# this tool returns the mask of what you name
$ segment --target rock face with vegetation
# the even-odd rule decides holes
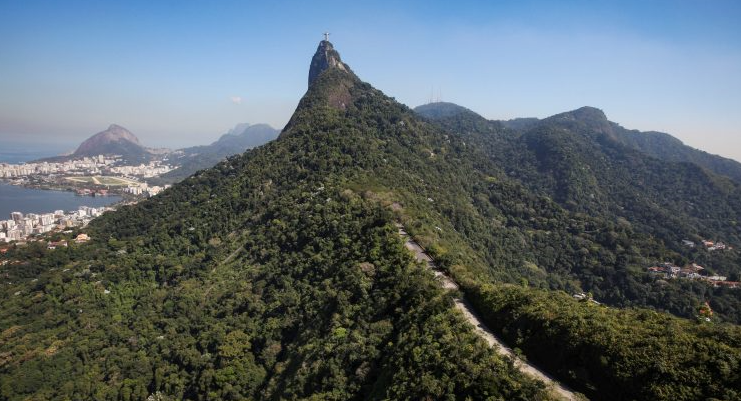
[[[533,359],[550,366],[566,361],[554,374],[596,399],[641,399],[645,394],[659,400],[738,399],[741,348],[739,327],[722,321],[684,320],[648,310],[622,312],[591,304],[583,308],[562,291],[600,290],[603,303],[657,307],[666,298],[677,304],[667,310],[693,317],[704,296],[680,286],[657,284],[638,274],[647,260],[673,255],[662,239],[614,216],[588,212],[527,185],[502,168],[485,138],[424,119],[355,76],[326,41],[315,55],[318,67],[292,118],[278,139],[202,170],[155,197],[98,218],[86,229],[94,241],[49,251],[40,244],[11,248],[4,257],[15,261],[4,270],[11,285],[0,286],[0,397],[11,400],[57,399],[143,400],[152,395],[165,399],[353,399],[548,400],[554,396],[488,347],[453,307],[451,297],[404,247],[395,224],[400,222],[454,279],[492,327]],[[652,342],[658,355],[676,350],[674,332],[656,329],[668,321],[677,322],[686,359],[670,358],[646,365],[646,356],[629,348]],[[550,329],[548,339],[562,354],[544,354],[538,331]],[[611,342],[599,336],[632,327],[636,338],[621,337]],[[663,391],[689,372],[697,376],[676,391]],[[613,378],[623,384],[632,373],[641,373],[621,392],[614,392]],[[460,121],[478,130],[493,126],[482,119]],[[718,315],[733,321],[732,306]],[[704,352],[711,342],[723,352]],[[734,189],[721,179],[718,185]]]
[[[82,142],[74,152],[67,156],[58,156],[39,160],[42,161],[51,161],[58,162],[78,158],[102,155],[117,155],[122,157],[126,162],[135,163],[146,162],[157,156],[156,154],[162,153],[166,150],[158,149],[150,149],[143,146],[135,135],[127,129],[121,126],[112,123],[106,130],[99,132]]]
[[[331,68],[335,68],[341,71],[347,72],[351,72],[350,68],[342,62],[339,54],[333,47],[330,41],[325,40],[320,42],[316,52],[311,61],[308,81],[309,87],[313,83],[320,74],[326,70]]]

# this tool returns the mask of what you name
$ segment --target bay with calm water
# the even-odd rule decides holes
[[[66,212],[76,210],[81,206],[99,207],[109,205],[121,200],[121,196],[90,197],[92,196],[77,196],[74,192],[34,189],[11,185],[0,181],[0,220],[5,220],[10,218],[10,212],[19,211],[24,213],[48,213],[57,210],[63,210]]]

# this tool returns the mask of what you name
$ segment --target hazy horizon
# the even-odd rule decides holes
[[[282,130],[306,89],[309,60],[325,30],[345,61],[364,80],[411,107],[439,99],[463,105],[490,119],[541,118],[589,105],[604,110],[610,120],[630,129],[666,132],[701,150],[741,161],[741,49],[741,3],[730,1],[599,2],[573,1],[558,4],[542,1],[490,4],[474,2],[377,2],[370,6],[343,2],[246,4],[241,2],[194,4],[131,1],[122,4],[73,1],[57,4],[32,1],[0,4],[0,44],[5,56],[0,68],[0,139],[3,143],[53,145],[72,151],[81,141],[115,123],[132,131],[146,146],[177,148],[211,143],[239,122],[265,123]]]

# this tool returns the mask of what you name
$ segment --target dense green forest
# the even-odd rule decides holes
[[[614,122],[608,120],[602,111],[591,107],[585,107],[569,112],[561,113],[542,120],[537,118],[518,118],[510,120],[489,121],[467,108],[449,102],[435,102],[416,107],[414,111],[427,118],[440,121],[454,129],[462,129],[469,132],[473,130],[485,130],[499,131],[503,128],[520,133],[541,125],[556,123],[570,129],[581,127],[608,135],[610,139],[632,149],[657,159],[670,162],[689,162],[720,175],[728,177],[741,184],[741,163],[688,146],[678,139],[666,133],[652,131],[644,132],[627,129]],[[508,136],[514,136],[511,131]]]
[[[741,215],[741,186],[724,177],[716,175],[694,164],[662,161],[625,146],[621,138],[626,130],[608,121],[600,109],[584,108],[527,124],[524,129],[515,130],[498,121],[489,121],[467,109],[451,104],[434,104],[418,108],[418,112],[432,119],[445,130],[456,133],[482,152],[492,168],[536,194],[546,197],[571,213],[571,218],[605,222],[607,231],[595,228],[586,230],[579,236],[589,238],[591,232],[604,239],[606,234],[610,235],[606,250],[618,257],[602,264],[596,277],[581,277],[582,288],[595,294],[596,299],[616,305],[644,305],[688,317],[695,315],[697,302],[690,309],[689,299],[708,301],[730,321],[740,322],[741,291],[725,288],[717,288],[705,283],[687,280],[658,281],[645,275],[645,267],[665,261],[683,265],[694,261],[705,267],[709,274],[721,274],[736,282],[741,274],[741,255],[738,251],[712,252],[683,246],[682,239],[688,239],[698,243],[703,239],[722,240],[738,248],[741,232],[738,222]],[[573,254],[566,259],[571,263],[580,258]]]
[[[52,252],[32,247],[19,251],[38,276],[19,265],[17,276],[39,277],[17,295],[3,293],[1,358],[2,396],[6,399],[84,399],[139,400],[158,392],[172,399],[308,398],[317,399],[409,399],[432,398],[517,399],[548,398],[539,386],[515,372],[511,365],[491,352],[449,307],[449,301],[428,275],[413,263],[400,244],[387,211],[351,193],[328,190],[316,198],[298,188],[273,200],[224,238],[212,237],[200,242],[201,229],[192,231],[192,236],[164,232],[130,236]],[[226,258],[222,245],[240,244],[232,258]]]
[[[577,301],[565,293],[540,291],[513,286],[499,286],[485,285],[466,288],[471,300],[483,314],[485,321],[510,343],[526,351],[528,357],[557,375],[574,388],[596,399],[613,400],[660,400],[741,399],[741,328],[733,324],[711,325],[701,324],[646,310],[618,310],[597,305],[587,300]]]
[[[405,249],[393,224],[400,222],[456,280],[495,330],[517,344],[527,356],[554,367],[537,347],[538,332],[507,335],[523,321],[511,322],[508,312],[517,308],[486,291],[525,287],[522,296],[559,315],[564,329],[546,340],[573,342],[575,352],[588,353],[604,344],[567,325],[571,305],[586,316],[590,312],[560,292],[590,291],[601,302],[614,306],[645,306],[693,319],[684,321],[652,310],[616,311],[607,308],[595,326],[615,332],[630,326],[638,343],[652,341],[656,324],[674,324],[690,350],[713,344],[729,353],[645,366],[645,354],[606,350],[594,378],[579,376],[580,369],[593,361],[577,361],[556,373],[597,400],[612,389],[604,383],[640,371],[644,378],[665,374],[668,366],[697,371],[698,380],[682,383],[682,393],[660,391],[677,379],[632,381],[615,399],[640,399],[649,393],[689,400],[693,394],[730,400],[738,396],[738,329],[721,321],[741,321],[739,299],[696,284],[663,284],[644,274],[645,265],[657,260],[689,258],[653,233],[626,218],[569,207],[551,195],[533,190],[501,168],[484,142],[425,119],[357,78],[346,65],[335,64],[317,75],[279,139],[200,171],[153,198],[100,217],[85,228],[93,242],[49,251],[40,243],[11,248],[3,257],[4,284],[0,287],[0,397],[11,400],[40,399],[143,400],[152,395],[165,399],[438,399],[545,400],[554,398],[543,385],[523,375],[482,341],[452,306],[452,299]],[[702,323],[695,318],[707,299],[717,313],[713,321]],[[675,343],[656,341],[656,353],[676,351]],[[535,315],[526,324],[542,324]],[[626,340],[612,345],[636,345]],[[711,374],[717,388],[707,384]]]
[[[303,104],[323,95],[336,77],[327,73],[305,97],[290,130],[280,140],[228,160],[187,179],[157,197],[98,218],[86,229],[95,240],[90,244],[50,251],[39,244],[14,249],[4,256],[24,263],[8,265],[7,273],[12,285],[2,286],[0,369],[2,398],[143,400],[153,393],[172,399],[551,399],[540,383],[525,377],[476,337],[428,272],[413,263],[396,232],[393,213],[373,199],[350,190],[342,173],[360,165],[345,146],[372,146],[357,139],[355,128],[340,129],[346,124],[365,120],[342,118],[337,109]],[[377,101],[391,102],[363,83],[354,88]],[[356,84],[355,76],[339,76],[344,81]],[[382,155],[367,153],[366,158],[381,159]]]

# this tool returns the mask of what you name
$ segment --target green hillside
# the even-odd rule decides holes
[[[596,274],[580,277],[583,289],[594,293],[596,299],[616,305],[647,305],[688,317],[695,314],[686,302],[693,298],[699,301],[709,300],[713,308],[730,321],[740,322],[741,291],[713,286],[692,280],[657,281],[645,273],[645,268],[663,262],[671,262],[681,266],[695,261],[705,267],[709,274],[719,274],[737,282],[741,274],[741,255],[737,250],[714,252],[684,246],[682,240],[688,239],[698,244],[704,239],[721,240],[737,249],[741,243],[741,227],[738,223],[741,212],[741,185],[692,163],[660,160],[624,145],[621,132],[598,109],[584,108],[544,119],[524,130],[514,130],[497,121],[489,121],[469,110],[439,118],[432,111],[434,104],[417,110],[430,117],[445,130],[455,133],[483,152],[495,169],[534,193],[550,199],[579,218],[605,221],[617,228],[604,231],[594,228],[592,232],[608,240],[610,253],[621,250],[622,254],[602,258]],[[566,259],[572,262],[580,256],[573,254]]]
[[[397,115],[403,108],[348,73],[329,69],[318,78],[302,101],[290,127],[279,140],[206,170],[152,199],[97,219],[89,230],[95,242],[50,253],[32,246],[15,250],[10,256],[27,261],[10,272],[18,284],[2,289],[0,373],[3,398],[141,400],[158,392],[171,399],[549,399],[542,386],[523,376],[475,336],[428,273],[413,263],[396,232],[392,212],[376,201],[350,189],[349,181],[383,160],[383,153],[372,151],[382,136],[391,134],[385,112]],[[347,112],[326,104],[352,92]],[[404,140],[420,144],[423,128],[405,130]]]
[[[99,217],[86,229],[93,242],[50,251],[39,244],[11,249],[4,257],[18,261],[5,267],[10,284],[0,287],[0,396],[8,400],[43,399],[143,400],[154,394],[166,399],[345,399],[548,400],[555,396],[488,347],[452,306],[452,299],[404,247],[394,224],[400,222],[458,282],[496,332],[515,327],[499,314],[514,308],[484,292],[491,288],[520,288],[560,314],[572,299],[562,292],[590,291],[605,304],[649,306],[693,318],[686,321],[649,311],[628,312],[621,318],[636,330],[639,342],[659,337],[658,350],[674,350],[662,341],[674,334],[648,330],[658,321],[679,320],[688,355],[699,355],[710,340],[726,353],[642,369],[659,376],[667,366],[692,370],[714,379],[684,383],[686,392],[655,392],[652,380],[637,380],[623,393],[613,393],[605,382],[631,372],[644,356],[628,353],[614,373],[607,359],[604,375],[585,379],[570,372],[595,365],[578,361],[553,374],[596,399],[631,399],[648,394],[667,400],[738,397],[741,350],[739,328],[721,320],[738,320],[738,308],[731,299],[713,322],[694,319],[706,295],[681,286],[665,286],[642,274],[647,261],[681,255],[638,225],[567,204],[569,191],[564,201],[532,189],[501,168],[486,142],[426,120],[356,77],[328,42],[322,42],[314,58],[309,88],[280,138],[193,175],[153,198]],[[510,336],[525,355],[548,362],[527,330]],[[583,327],[566,326],[550,339],[566,341],[578,337]],[[590,338],[574,343],[580,353],[591,351]],[[592,190],[594,182],[578,181],[573,190]],[[737,187],[720,180],[717,186],[731,192]],[[677,384],[680,379],[668,378],[661,385]],[[560,315],[547,315],[544,325]]]

